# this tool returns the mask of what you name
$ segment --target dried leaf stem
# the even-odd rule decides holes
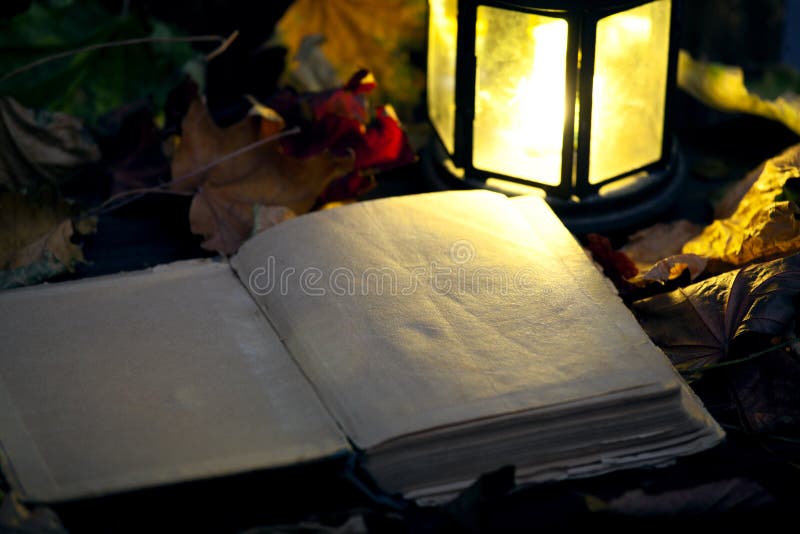
[[[169,182],[148,188],[141,188],[122,192],[109,198],[98,206],[88,211],[84,217],[95,216],[110,212],[138,199],[148,193],[169,194],[184,196],[192,196],[195,192],[173,191],[166,188],[176,185],[190,178],[207,171],[214,167],[250,151],[274,141],[300,133],[300,127],[294,127],[274,135],[266,137],[223,155],[204,166],[176,178]]]
[[[701,374],[707,371],[741,364],[755,359],[770,353],[790,346],[794,343],[798,341],[798,338],[792,337],[786,341],[763,350],[753,353],[741,358],[722,362],[710,365],[699,369],[684,370],[680,371],[682,375],[689,376]]]
[[[213,35],[178,37],[150,37],[134,38],[93,44],[43,57],[21,66],[7,73],[0,78],[0,83],[42,65],[56,60],[86,52],[90,52],[102,49],[109,48],[154,43],[182,43],[205,42],[220,42],[220,46],[206,56],[208,60],[221,54],[238,36],[238,29],[228,37]]]

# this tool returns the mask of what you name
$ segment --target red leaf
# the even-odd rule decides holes
[[[383,170],[414,162],[415,157],[407,138],[390,106],[376,108],[376,118],[363,136],[363,144],[354,147],[356,155],[356,169],[376,168]]]
[[[320,198],[320,203],[352,199],[374,187],[374,180],[369,174],[412,163],[416,158],[405,134],[390,105],[376,108],[374,121],[368,123],[367,103],[364,96],[375,88],[375,83],[367,70],[358,71],[341,89],[300,95],[284,92],[276,96],[269,104],[287,120],[289,126],[300,126],[302,134],[283,139],[281,144],[288,155],[300,158],[310,157],[326,150],[336,154],[352,151],[356,156],[354,172],[331,183]]]
[[[638,270],[632,260],[623,252],[615,251],[612,246],[609,239],[599,234],[591,233],[586,236],[588,246],[593,258],[603,269],[604,274],[612,281],[622,297],[628,297],[636,291],[635,286],[626,280],[638,274]]]
[[[344,201],[354,199],[364,194],[372,189],[376,186],[376,181],[374,175],[365,175],[355,171],[345,176],[333,181],[323,192],[320,196],[317,202],[317,206],[321,206],[331,202]]]

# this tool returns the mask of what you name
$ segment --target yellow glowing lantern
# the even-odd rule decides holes
[[[675,76],[677,53],[672,30],[679,0],[518,0],[514,1],[430,0],[428,55],[428,112],[437,137],[433,160],[441,165],[428,165],[436,180],[454,177],[466,184],[515,193],[534,187],[545,192],[554,208],[577,230],[607,228],[651,213],[678,190],[678,162],[669,126],[669,103]]]

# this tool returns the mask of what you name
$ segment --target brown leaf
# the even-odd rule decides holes
[[[296,213],[284,206],[270,206],[256,205],[254,216],[255,221],[252,233],[254,235],[259,233],[273,226],[296,217]]]
[[[100,159],[100,151],[79,119],[63,113],[52,113],[28,109],[11,98],[3,97],[0,101],[0,151],[0,186],[13,191],[31,191],[43,183],[52,186],[57,186],[76,176],[81,168]]]
[[[341,79],[346,79],[355,68],[366,68],[373,72],[386,96],[398,109],[402,117],[406,118],[411,108],[418,102],[423,86],[423,73],[414,68],[410,59],[410,50],[422,51],[422,45],[425,41],[426,3],[421,0],[297,0],[292,4],[278,24],[278,29],[292,55],[296,54],[304,37],[313,34],[320,34],[327,38],[321,49],[337,70]]]
[[[192,231],[205,237],[202,247],[231,255],[251,233],[255,222],[255,205],[283,205],[299,215],[310,210],[319,195],[332,180],[353,171],[354,159],[353,153],[335,154],[327,150],[305,158],[294,158],[285,154],[278,142],[270,142],[250,150],[243,151],[246,147],[280,132],[284,126],[282,118],[271,109],[256,105],[251,114],[238,123],[226,128],[220,128],[213,121],[202,101],[198,98],[193,101],[182,124],[183,136],[177,148],[172,162],[173,190],[195,192],[190,211],[190,220]]]
[[[797,436],[800,422],[800,390],[797,386],[800,381],[800,364],[797,358],[783,350],[775,350],[765,357],[748,362],[731,370],[729,377],[731,388],[736,397],[736,407],[745,418],[750,430],[757,432],[775,432]]]
[[[684,244],[689,240],[700,233],[701,227],[687,220],[679,220],[668,223],[659,223],[639,231],[630,236],[626,245],[621,249],[637,266],[640,271],[646,272],[657,262],[667,257],[679,254]]]
[[[65,219],[70,217],[71,213],[70,206],[64,202],[58,202],[51,198],[47,198],[34,201],[14,192],[2,192],[0,196],[0,269],[8,269],[14,257],[28,245],[44,236]]]
[[[800,255],[796,254],[789,257],[732,271],[671,292],[635,302],[632,307],[642,326],[655,343],[661,347],[679,370],[693,370],[733,358],[744,356],[746,351],[754,349],[751,345],[753,340],[783,335],[796,315],[795,299],[800,293]]]
[[[630,281],[633,283],[640,283],[657,282],[664,283],[670,280],[674,280],[680,276],[685,270],[689,270],[690,280],[696,279],[705,269],[707,265],[707,260],[699,256],[688,254],[676,254],[658,261],[651,268]]]
[[[702,256],[712,260],[736,266],[757,260],[791,253],[800,250],[800,211],[795,203],[776,200],[788,178],[800,177],[800,145],[796,145],[778,156],[767,161],[760,167],[758,177],[740,201],[734,213],[725,219],[715,220],[697,236],[684,245],[683,252]]]
[[[85,261],[80,245],[72,243],[74,234],[85,235],[94,232],[96,225],[96,218],[79,219],[75,222],[69,218],[71,210],[64,202],[34,202],[16,193],[7,192],[0,194],[0,288],[8,288],[39,283],[59,274],[73,270],[76,263]]]
[[[17,252],[11,259],[8,265],[9,269],[19,269],[30,265],[42,260],[50,261],[57,260],[65,269],[58,269],[71,271],[76,263],[85,261],[81,247],[71,242],[72,237],[76,230],[72,220],[68,219],[63,221],[39,239]],[[92,218],[85,220],[94,221],[89,227],[83,226],[83,234],[93,232],[96,225],[96,219]]]
[[[679,370],[696,372],[727,362],[724,387],[733,395],[730,408],[735,409],[753,432],[796,430],[800,411],[800,390],[796,387],[800,378],[800,362],[784,350],[769,348],[786,336],[792,337],[797,314],[797,298],[800,293],[800,255],[796,255],[723,274],[685,288],[633,303],[633,308],[642,326],[655,343],[661,347]]]

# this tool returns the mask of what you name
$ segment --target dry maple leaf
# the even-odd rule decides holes
[[[641,325],[655,343],[661,347],[678,369],[691,370],[724,361],[729,358],[743,356],[742,352],[750,349],[749,343],[754,335],[765,337],[783,335],[796,314],[795,298],[800,294],[800,255],[796,255],[726,273],[671,292],[635,302],[633,308]]]
[[[254,235],[280,223],[296,217],[296,214],[290,209],[284,206],[270,206],[256,205],[254,209],[254,223],[252,233]]]
[[[797,299],[800,294],[800,255],[796,255],[726,273],[675,291],[635,302],[632,307],[642,327],[680,371],[697,371],[723,362],[737,363],[726,368],[727,386],[734,397],[733,405],[753,431],[774,430],[782,426],[796,425],[800,408],[800,392],[796,384],[800,377],[800,362],[782,350],[765,351],[778,339],[791,334],[797,317]]]
[[[273,142],[233,155],[242,149],[282,131],[285,123],[275,111],[256,105],[250,115],[228,128],[220,128],[215,124],[202,100],[196,98],[192,102],[182,124],[183,135],[172,160],[173,190],[195,192],[190,209],[191,231],[204,237],[203,248],[231,255],[251,233],[254,227],[256,206],[284,206],[298,215],[309,211],[320,194],[331,181],[352,171],[354,163],[354,154],[350,151],[341,154],[325,151],[303,158],[295,158],[286,154],[279,143]]]
[[[649,282],[657,282],[664,283],[671,280],[675,280],[682,275],[684,271],[688,269],[689,273],[689,280],[695,280],[704,271],[707,265],[707,260],[699,256],[691,254],[675,254],[667,257],[658,261],[649,268],[630,280],[631,283],[638,284],[645,284]]]
[[[81,168],[100,159],[100,151],[80,120],[65,113],[53,113],[28,109],[11,98],[3,97],[0,101],[0,144],[3,148],[0,152],[0,185],[9,190],[28,191],[42,184],[58,186],[79,174]]]
[[[684,244],[701,232],[702,227],[687,220],[679,220],[667,223],[659,223],[638,231],[630,236],[627,243],[621,249],[637,266],[640,271],[646,271],[654,264],[664,258],[680,253]]]
[[[19,193],[9,192],[2,192],[0,196],[0,269],[6,269],[10,268],[13,258],[25,247],[49,232],[62,221],[69,218],[72,213],[70,206],[66,203],[49,198],[35,202]]]
[[[425,39],[425,23],[426,3],[421,0],[297,0],[290,7],[279,22],[277,27],[291,54],[296,54],[305,36],[319,33],[327,38],[321,49],[337,70],[343,80],[356,68],[364,67],[372,71],[386,93],[387,99],[400,109],[402,116],[407,118],[407,112],[417,103],[423,86],[423,74],[412,67],[409,48],[421,49]]]
[[[715,220],[698,235],[684,245],[683,252],[702,256],[712,260],[736,266],[745,264],[756,260],[794,252],[800,249],[800,224],[797,204],[786,200],[776,200],[788,178],[800,177],[800,145],[796,145],[780,155],[765,162],[761,167],[757,178],[739,202],[734,212],[728,218]]]
[[[0,194],[0,288],[8,288],[39,283],[61,273],[73,270],[76,263],[85,261],[80,245],[72,242],[74,234],[86,235],[95,231],[97,218],[86,218],[75,221],[70,219],[71,209],[66,203],[53,201],[36,203],[16,193],[6,192]]]

